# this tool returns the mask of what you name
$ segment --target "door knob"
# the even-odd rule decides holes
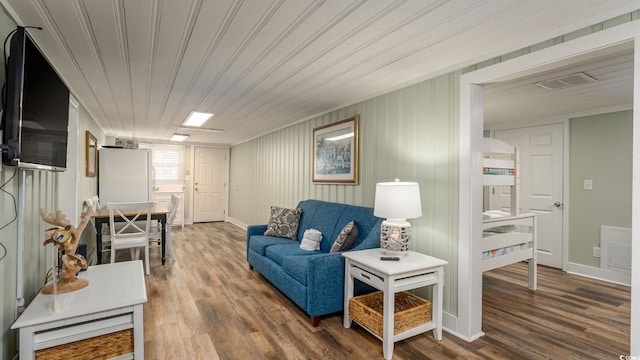
[[[558,201],[557,201],[555,202],[554,202],[553,206],[557,208],[561,208],[563,207],[563,203],[562,203]]]

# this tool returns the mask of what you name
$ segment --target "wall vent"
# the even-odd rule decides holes
[[[632,245],[631,240],[631,229],[607,226],[601,226],[600,244],[601,248],[601,268],[614,271],[630,273],[632,264],[631,261],[631,249]]]
[[[583,85],[593,83],[598,80],[590,76],[583,72],[579,72],[581,73],[577,73],[543,81],[537,82],[536,85],[542,88],[549,90],[556,90],[563,89],[569,87]]]

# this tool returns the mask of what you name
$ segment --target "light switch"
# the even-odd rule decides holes
[[[593,190],[593,180],[584,180],[584,190]]]

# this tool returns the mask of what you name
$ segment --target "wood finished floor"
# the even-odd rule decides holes
[[[355,324],[350,330],[343,327],[341,313],[324,317],[319,327],[313,329],[307,315],[256,272],[249,270],[245,257],[245,231],[228,223],[208,223],[173,229],[172,236],[178,261],[160,266],[158,247],[151,250],[151,275],[146,278],[148,301],[144,307],[145,359],[382,359],[382,343]],[[526,265],[516,264],[486,273],[483,277],[483,330],[486,335],[470,344],[444,331],[442,342],[435,341],[431,332],[395,343],[393,359],[618,359],[629,352],[630,307],[630,288],[567,274],[555,269],[539,267],[538,290],[534,292],[527,289]]]

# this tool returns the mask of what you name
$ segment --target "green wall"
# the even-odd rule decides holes
[[[632,144],[632,110],[613,113],[570,119],[570,185],[569,246],[568,257],[570,262],[596,267],[600,267],[600,259],[592,257],[592,248],[600,245],[600,225],[631,228]],[[587,179],[593,180],[593,190],[584,190],[582,182]]]
[[[231,148],[229,216],[246,224],[266,223],[271,205],[294,207],[298,201],[310,198],[373,207],[376,182],[391,181],[397,177],[405,181],[417,181],[420,185],[423,214],[422,218],[411,220],[413,227],[412,246],[414,250],[448,260],[449,264],[445,270],[445,311],[453,313],[457,312],[458,204],[458,169],[459,71],[386,94],[271,133]],[[314,185],[311,180],[311,143],[313,128],[354,115],[360,114],[360,152],[359,167],[360,181],[358,185]]]

